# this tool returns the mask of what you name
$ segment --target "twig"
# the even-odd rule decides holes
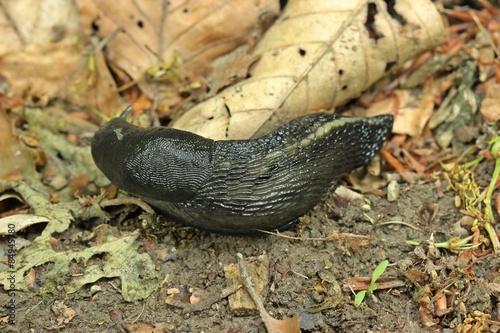
[[[274,232],[267,231],[265,230],[257,229],[257,231],[267,234],[287,239],[304,241],[308,240],[309,241],[329,241],[335,239],[344,239],[348,238],[353,239],[374,239],[377,237],[369,236],[359,235],[348,233],[342,233],[332,232],[332,234],[326,237],[321,237],[317,238],[313,237],[299,237],[289,236],[282,234],[278,231]]]
[[[141,311],[137,316],[131,323],[132,324],[134,324],[142,315],[145,309],[145,302],[143,302],[143,305]]]
[[[124,198],[112,199],[104,201],[100,203],[100,207],[104,207],[122,205],[133,204],[138,206],[142,208],[146,213],[151,214],[155,214],[154,210],[147,204],[143,201],[137,198],[129,197],[128,198]]]
[[[417,227],[406,222],[400,221],[387,221],[389,222],[376,223],[375,226],[381,226],[394,224],[398,224],[403,225],[418,231],[423,232],[423,230]]]
[[[43,301],[41,301],[39,302],[32,307],[26,311],[25,316],[30,312],[40,305]]]
[[[491,35],[480,21],[474,11],[470,11],[471,16],[479,28],[486,36],[490,45],[495,52],[498,59],[499,57],[500,59],[500,51],[494,42],[491,36]]]
[[[245,288],[255,304],[259,311],[261,317],[264,322],[269,319],[269,315],[265,309],[259,295],[258,295],[253,286],[253,284],[248,274],[242,253],[237,253],[238,263],[242,280]]]

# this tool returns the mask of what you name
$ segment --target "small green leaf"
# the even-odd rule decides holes
[[[359,307],[363,301],[366,295],[367,291],[365,290],[358,292],[355,297],[354,304],[357,307]]]
[[[374,284],[378,279],[385,271],[389,263],[388,260],[384,260],[377,266],[373,272],[372,277],[371,283]]]

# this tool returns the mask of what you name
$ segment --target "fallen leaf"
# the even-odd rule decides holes
[[[53,1],[43,2],[28,0],[2,1],[0,20],[0,74],[8,81],[15,96],[25,97],[33,103],[45,105],[54,98],[67,99],[76,104],[104,110],[117,110],[122,106],[115,84],[100,50],[89,44],[89,39],[78,38],[82,37],[77,8],[73,1]]]
[[[3,15],[0,15],[0,34],[3,38],[0,42],[0,55],[4,54],[10,51],[18,49],[29,44],[43,44],[56,42],[70,44],[73,36],[79,32],[78,15],[73,2],[69,1],[48,1],[26,0],[7,0],[2,2],[0,9]]]
[[[214,139],[245,139],[265,134],[286,122],[303,114],[329,110],[357,96],[382,77],[397,70],[406,61],[422,52],[439,44],[443,37],[442,21],[434,5],[429,1],[414,2],[407,0],[398,1],[390,9],[385,1],[369,2],[365,0],[348,1],[331,0],[327,1],[297,1],[289,2],[279,18],[266,33],[252,54],[261,58],[250,68],[249,78],[225,89],[221,93],[189,110],[174,123],[173,127],[189,131]],[[375,28],[379,37],[374,39],[371,33]],[[370,27],[365,26],[370,21]]]
[[[299,317],[297,313],[292,317],[287,319],[279,320],[275,319],[266,313],[263,316],[261,313],[261,317],[266,327],[268,333],[300,333],[301,331],[299,325]]]
[[[367,290],[371,282],[372,277],[350,277],[352,278],[347,278],[343,280],[343,284],[342,289],[345,291],[349,291],[353,290],[354,291]],[[396,277],[386,276],[382,276],[375,282],[377,290],[384,289],[388,289],[405,286],[405,281],[401,280]]]
[[[40,223],[46,223],[50,221],[47,217],[30,214],[17,214],[6,217],[0,219],[0,235],[9,235],[9,230],[13,229],[16,233],[32,225]]]
[[[121,324],[123,320],[123,312],[119,309],[112,307],[114,308],[109,309],[109,316],[112,321],[117,324]]]
[[[83,274],[75,277],[63,286],[67,293],[75,292],[88,283],[92,283],[102,278],[120,277],[122,297],[127,301],[134,301],[148,297],[158,286],[158,275],[149,254],[137,252],[138,243],[135,241],[139,234],[138,232],[120,236],[118,238],[108,237],[107,242],[78,251],[70,251],[54,250],[50,243],[50,235],[58,230],[66,230],[71,220],[68,209],[60,204],[49,205],[41,203],[40,205],[50,206],[45,214],[49,217],[49,222],[42,235],[36,238],[32,243],[17,254],[16,259],[15,273],[8,271],[0,271],[0,284],[6,285],[11,274],[15,274],[15,279],[20,282],[15,286],[19,290],[28,290],[28,283],[22,279],[30,269],[48,263],[53,263],[46,272],[46,282],[42,286],[43,292],[52,292],[62,278],[70,273],[70,263],[74,261],[83,264]],[[85,265],[87,261],[95,255],[103,256],[97,265]],[[21,192],[26,194],[25,190],[17,188]],[[34,211],[41,211],[39,208]]]
[[[345,201],[346,202],[356,201],[361,201],[365,199],[365,197],[361,194],[350,189],[344,186],[338,186],[335,190],[335,197],[337,197],[341,200]]]
[[[34,292],[38,291],[39,287],[38,283],[36,281],[36,277],[37,277],[35,269],[31,268],[30,267],[29,273],[24,277],[24,281],[26,282],[28,286],[28,290]]]
[[[433,113],[434,109],[434,97],[430,91],[425,91],[420,94],[416,94],[409,90],[395,90],[392,95],[382,100],[373,103],[366,112],[366,117],[371,117],[383,114],[395,114],[393,129],[393,133],[400,134],[407,134],[414,137],[421,137],[424,129],[426,125]]]
[[[30,44],[22,49],[14,50],[0,56],[0,75],[6,78],[14,94],[20,96],[26,95],[37,104],[46,104],[51,100],[56,98],[70,100],[75,104],[92,108],[96,107],[102,110],[119,110],[122,105],[117,92],[115,83],[107,67],[101,52],[92,53],[82,52],[81,47],[77,45],[51,44]],[[91,60],[94,65],[88,65]]]
[[[65,324],[69,323],[76,315],[76,314],[75,310],[68,306],[64,304],[65,303],[57,300],[56,300],[52,306],[51,305],[51,310],[58,316],[57,321],[58,325]]]
[[[107,57],[111,64],[123,70],[137,82],[149,97],[164,102],[166,95],[161,93],[169,92],[168,86],[186,85],[204,75],[210,74],[214,60],[231,52],[241,45],[252,44],[261,34],[279,12],[279,3],[273,0],[253,1],[236,1],[232,0],[218,1],[195,0],[181,1],[167,1],[163,0],[145,1],[119,0],[121,1],[94,1],[96,11],[92,12],[85,3],[89,1],[79,1],[79,8],[86,8],[82,15],[93,15],[90,19],[84,18],[85,22],[92,22],[101,38],[104,38],[117,28],[124,28],[124,32],[117,35],[106,47]],[[177,77],[171,83],[170,73]],[[176,66],[176,60],[180,60],[180,66]],[[147,79],[147,72],[152,75]]]
[[[5,112],[5,110],[0,110],[0,178],[7,179],[17,179],[21,178],[22,174],[31,170],[34,170],[35,166],[34,159],[33,157],[20,142],[14,131],[11,120]]]

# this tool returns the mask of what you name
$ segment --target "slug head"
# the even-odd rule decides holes
[[[144,129],[130,124],[120,117],[112,120],[102,127],[94,136],[91,146],[91,150],[94,161],[99,168],[113,184],[126,191],[139,197],[176,202],[187,200],[196,194],[199,187],[204,184],[208,175],[212,161],[213,141],[188,132],[160,127]]]

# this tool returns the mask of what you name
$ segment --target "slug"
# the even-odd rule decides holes
[[[344,174],[368,163],[380,149],[392,129],[393,118],[390,114],[369,118],[344,117],[333,114],[317,114],[300,117],[264,136],[257,139],[216,141],[185,131],[162,127],[143,129],[126,122],[127,110],[119,117],[112,119],[95,134],[91,144],[92,156],[97,166],[113,184],[148,203],[159,212],[185,224],[213,232],[231,234],[244,234],[264,230],[284,229],[317,204]]]

